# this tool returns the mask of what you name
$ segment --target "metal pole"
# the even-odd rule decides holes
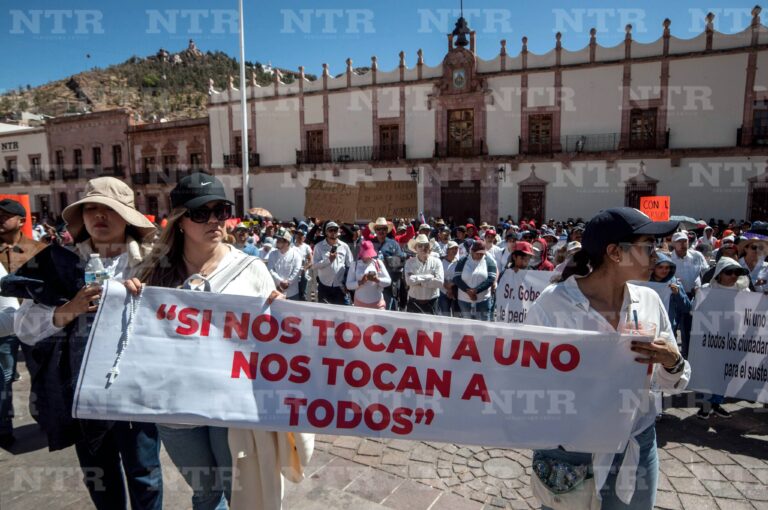
[[[247,111],[245,65],[244,32],[244,23],[243,0],[239,0],[239,25],[240,47],[240,87],[242,118],[242,176],[243,216],[247,213],[250,208],[249,199],[249,155],[248,132],[248,118]]]

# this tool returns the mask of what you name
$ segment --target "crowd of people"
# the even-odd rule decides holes
[[[452,218],[378,218],[362,225],[317,218],[281,220],[262,215],[236,218],[221,181],[203,172],[183,177],[170,194],[171,214],[154,224],[135,208],[133,190],[117,178],[104,177],[91,180],[82,199],[62,211],[66,230],[35,221],[31,240],[22,233],[27,212],[19,202],[0,200],[0,254],[3,298],[0,313],[0,363],[4,375],[0,406],[0,447],[14,443],[12,393],[19,347],[32,375],[32,390],[36,395],[36,418],[46,432],[51,450],[74,446],[83,472],[96,468],[102,477],[84,477],[96,508],[161,509],[162,483],[159,455],[161,441],[193,491],[194,509],[241,508],[280,508],[283,478],[298,480],[313,448],[311,434],[294,434],[290,441],[282,440],[285,433],[192,426],[75,420],[70,415],[72,392],[102,289],[100,285],[84,285],[84,272],[90,258],[98,257],[108,278],[123,281],[130,292],[139,294],[143,285],[350,306],[493,321],[496,284],[506,271],[550,271],[552,282],[530,309],[527,324],[610,332],[625,329],[628,306],[639,313],[639,320],[655,327],[656,342],[634,346],[639,362],[652,365],[657,389],[680,391],[687,385],[692,303],[698,289],[705,286],[768,293],[768,223],[700,222],[683,228],[676,222],[653,222],[634,208],[618,208],[600,212],[588,222],[500,218],[495,226],[470,218],[458,225]],[[637,418],[626,453],[594,459],[595,486],[605,502],[641,501],[639,508],[652,508],[655,491],[655,435],[652,418],[661,411],[651,406]],[[534,456],[534,471],[548,472],[556,464],[585,465],[593,462],[590,452],[541,451]],[[623,469],[610,469],[613,464],[623,465],[625,455],[647,471],[643,490],[628,490]],[[667,310],[652,290],[627,283],[638,279],[667,283],[673,293]],[[729,417],[721,396],[713,395],[697,415]],[[251,479],[235,492],[225,474],[234,472]],[[266,466],[259,458],[284,459],[295,469],[288,474],[278,465]],[[67,359],[65,366],[51,364],[53,359]],[[543,484],[558,483],[540,475]]]

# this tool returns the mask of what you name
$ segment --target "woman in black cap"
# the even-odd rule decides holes
[[[225,222],[233,216],[232,203],[227,197],[223,185],[216,177],[203,173],[194,173],[181,179],[170,195],[172,209],[167,226],[152,252],[139,269],[137,278],[125,283],[129,291],[138,295],[142,283],[154,286],[267,298],[267,303],[282,295],[277,292],[272,278],[265,264],[224,242]],[[281,469],[295,479],[307,461],[313,446],[313,436],[309,434],[294,434],[295,449],[287,454],[293,462],[291,466],[280,466],[277,460],[286,458],[281,433],[261,430],[246,430],[207,426],[158,425],[161,439],[169,455],[193,490],[192,510],[226,508],[226,497],[232,509],[246,508],[279,509],[282,495]],[[170,369],[163,377],[170,378],[181,376]],[[274,459],[274,463],[267,468],[263,459]],[[234,466],[235,480],[230,477]],[[231,490],[236,482],[238,491]]]
[[[573,262],[564,272],[560,282],[545,289],[528,312],[526,324],[581,330],[615,333],[638,328],[655,330],[656,339],[651,343],[632,342],[636,362],[652,366],[654,387],[669,392],[683,391],[690,377],[690,366],[679,353],[665,307],[655,291],[628,283],[635,280],[647,280],[655,263],[655,240],[676,230],[678,222],[655,222],[636,209],[624,207],[601,211],[586,225],[581,243],[583,248],[573,257]],[[589,452],[571,452],[561,449],[536,451],[534,457],[534,485],[541,489],[542,498],[561,489],[561,481],[546,476],[547,467],[588,466],[586,472],[593,475],[595,496],[602,499],[602,509],[652,509],[654,505],[659,463],[656,449],[655,430],[656,403],[648,391],[644,391],[625,452],[614,454],[593,454]],[[557,497],[569,508],[580,508],[568,503],[568,492]]]

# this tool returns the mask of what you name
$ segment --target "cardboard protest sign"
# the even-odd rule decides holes
[[[552,448],[560,445],[571,451],[614,452],[624,449],[640,400],[637,392],[647,392],[645,367],[635,362],[629,344],[632,337],[537,327],[519,328],[507,325],[403,313],[278,300],[267,308],[264,299],[148,287],[135,303],[118,283],[108,282],[91,332],[77,386],[73,414],[79,418],[208,425],[288,431],[443,441],[503,447]],[[135,305],[135,323],[127,329],[130,305]],[[118,364],[119,376],[111,382],[108,375]]]
[[[412,181],[377,181],[375,182],[365,182],[358,185],[359,189],[357,212],[357,219],[364,220],[373,220],[379,217],[411,218],[417,216],[417,184]]]
[[[647,196],[640,198],[640,211],[644,213],[654,221],[669,221],[670,215],[670,196]]]
[[[516,272],[511,269],[506,269],[497,283],[496,298],[496,321],[521,325],[525,322],[529,308],[545,288],[549,285],[554,273],[548,271],[522,270]]]
[[[737,292],[733,290],[704,288],[697,293],[689,351],[689,359],[692,369],[692,377],[688,387],[704,392],[764,403],[768,403],[768,296],[760,293]]]
[[[315,179],[310,180],[305,192],[305,199],[304,217],[314,217],[325,220],[330,219],[353,223],[356,218],[356,212],[359,192],[358,187]]]

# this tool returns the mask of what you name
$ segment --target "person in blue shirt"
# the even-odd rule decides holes
[[[683,289],[682,283],[675,277],[676,265],[668,255],[662,251],[656,251],[657,261],[650,279],[651,282],[655,282],[668,283],[672,293],[670,299],[668,313],[673,332],[677,330],[677,326],[681,323],[683,316],[691,312],[691,302]]]
[[[396,240],[388,235],[393,231],[393,225],[384,218],[378,218],[376,221],[369,224],[369,229],[374,233],[375,237],[371,240],[379,258],[384,264],[386,269],[390,276],[392,281],[391,285],[383,288],[383,296],[388,310],[399,310],[397,297],[402,284],[403,270],[405,259],[405,254]]]

